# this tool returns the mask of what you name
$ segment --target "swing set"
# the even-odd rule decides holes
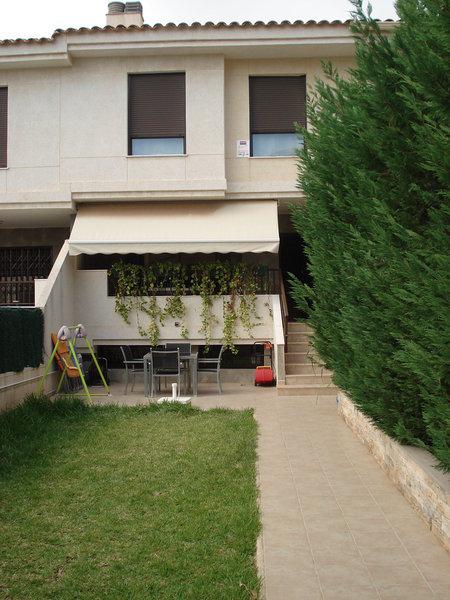
[[[65,379],[69,380],[76,378],[80,378],[84,391],[84,395],[91,404],[93,396],[110,396],[110,391],[92,346],[86,334],[85,327],[81,324],[73,326],[62,326],[56,336],[52,335],[54,346],[53,350],[37,389],[38,394],[43,393],[46,378],[49,374],[54,359],[56,358],[61,373],[56,391],[58,394]],[[94,394],[90,392],[79,360],[76,351],[76,344],[78,339],[84,339],[88,349],[106,392],[101,394]]]

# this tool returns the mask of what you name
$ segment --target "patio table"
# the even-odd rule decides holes
[[[192,394],[197,397],[198,393],[198,376],[197,372],[198,364],[198,353],[197,352],[187,355],[180,355],[180,362],[188,365],[190,373],[190,378],[192,390]],[[150,394],[150,378],[149,378],[151,367],[151,353],[146,353],[143,358],[144,368],[144,393],[148,398]]]

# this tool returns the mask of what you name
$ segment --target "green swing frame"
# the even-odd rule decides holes
[[[96,358],[94,350],[87,336],[75,334],[74,343],[70,336],[63,340],[58,337],[50,357],[46,365],[44,372],[37,389],[38,396],[43,393],[46,379],[48,376],[59,346],[60,342],[64,341],[68,344],[71,356],[79,372],[83,388],[85,393],[83,394],[76,393],[75,395],[79,395],[87,398],[89,403],[92,403],[92,397],[99,396],[110,396],[110,390],[103,373]],[[76,341],[81,337],[84,339],[102,382],[102,384],[106,391],[106,393],[97,394],[91,393],[88,387],[80,364],[76,352]],[[68,367],[65,365],[58,382],[56,393],[58,394],[65,378]],[[80,325],[59,328],[60,332],[64,328],[71,333],[79,331],[84,328]]]

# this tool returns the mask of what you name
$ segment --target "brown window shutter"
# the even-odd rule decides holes
[[[250,81],[250,125],[251,133],[290,133],[295,131],[293,123],[297,122],[306,128],[306,76],[251,76]]]
[[[7,167],[7,132],[8,110],[8,88],[4,87],[0,87],[0,168],[4,168]]]
[[[138,74],[129,76],[129,138],[185,137],[185,73],[159,73],[157,74]]]

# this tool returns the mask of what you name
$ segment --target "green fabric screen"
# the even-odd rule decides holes
[[[0,307],[0,373],[11,372],[20,372],[26,367],[37,367],[42,363],[43,355],[43,341],[44,319],[41,309],[37,308]]]

